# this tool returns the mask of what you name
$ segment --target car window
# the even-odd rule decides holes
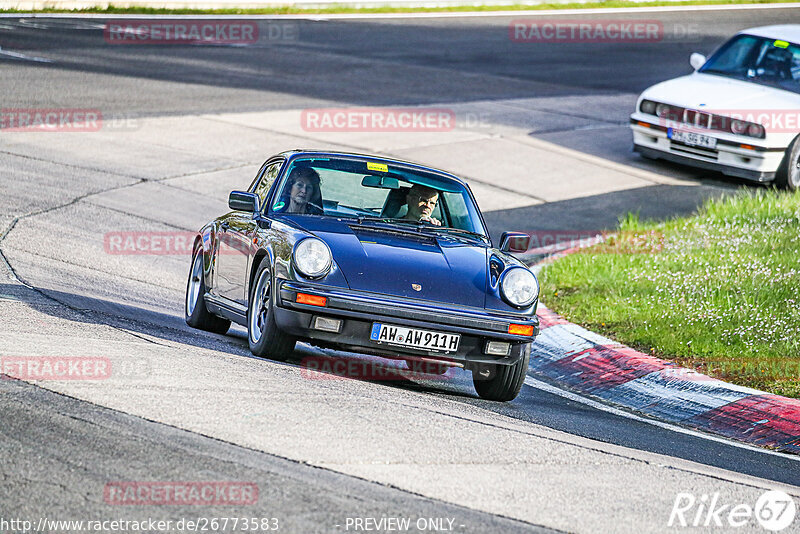
[[[337,170],[319,169],[322,186],[324,207],[342,212],[352,209],[351,213],[358,214],[367,212],[372,215],[379,216],[389,193],[388,189],[364,187],[362,181],[364,175],[360,175]]]
[[[456,198],[452,197],[456,194],[452,193],[444,192],[442,205],[446,205],[448,209],[448,217],[452,227],[466,229],[469,227],[469,222],[470,214],[467,209],[467,205],[463,202],[461,202]]]
[[[764,85],[768,85],[800,94],[800,46],[783,40],[766,38],[748,35],[741,35],[733,38],[711,57],[699,71],[703,73],[721,75]]]
[[[294,160],[286,171],[270,208],[272,213],[292,213],[302,215],[363,218],[376,217],[401,220],[406,218],[409,208],[407,200],[411,191],[426,192],[430,195],[438,195],[436,204],[430,206],[430,216],[441,222],[442,226],[460,229],[486,235],[477,207],[467,189],[460,183],[450,178],[429,172],[413,170],[403,166],[343,158],[299,158]]]
[[[262,174],[261,178],[256,185],[253,191],[259,198],[262,206],[264,205],[269,191],[276,178],[277,178],[283,161],[279,161],[272,164],[268,165]]]

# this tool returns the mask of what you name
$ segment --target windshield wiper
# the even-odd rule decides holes
[[[487,243],[489,238],[483,234],[463,229],[445,226],[438,226],[429,222],[421,221],[415,221],[407,219],[372,216],[358,216],[359,224],[367,221],[372,222],[381,222],[400,225],[411,226],[417,229],[422,230],[453,232],[476,238]]]
[[[357,215],[356,217],[359,223],[360,224],[366,221],[375,222],[393,222],[394,219],[386,217],[375,216],[369,215]]]
[[[426,228],[429,227],[434,230],[441,230],[449,232],[453,232],[473,237],[485,242],[488,242],[488,238],[483,234],[459,228],[440,226],[426,225]]]
[[[412,226],[416,228],[421,228],[436,227],[430,223],[426,223],[421,221],[415,221],[402,218],[397,218],[373,216],[358,215],[357,218],[359,223],[368,222],[381,222],[391,224],[405,225]]]

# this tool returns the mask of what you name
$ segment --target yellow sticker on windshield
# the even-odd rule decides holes
[[[382,172],[388,172],[388,166],[385,164],[375,163],[371,162],[367,162],[367,166],[368,170]]]
[[[785,41],[780,40],[776,40],[773,44],[775,47],[782,48],[786,49],[789,45],[789,43]]]

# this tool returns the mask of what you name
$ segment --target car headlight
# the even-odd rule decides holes
[[[538,296],[539,292],[539,286],[535,276],[529,270],[520,267],[516,267],[508,270],[502,277],[500,284],[501,291],[504,298],[511,304],[518,307],[526,307],[533,303]]]
[[[745,135],[757,138],[765,138],[765,128],[759,124],[741,120],[733,119],[730,124],[731,132],[738,135]]]
[[[748,127],[747,134],[752,137],[759,138],[765,138],[765,128],[760,124],[750,123]]]
[[[735,134],[741,135],[745,133],[748,123],[740,120],[735,119],[731,121],[731,131]]]
[[[657,103],[651,100],[642,100],[640,107],[640,111],[645,114],[656,115],[656,111]]]
[[[294,263],[297,269],[305,276],[311,278],[315,278],[323,276],[330,270],[332,262],[332,257],[329,248],[322,240],[315,238],[305,238],[295,248],[293,255]]]
[[[666,118],[671,114],[671,108],[668,104],[658,103],[655,108],[656,114],[658,116],[661,118]]]

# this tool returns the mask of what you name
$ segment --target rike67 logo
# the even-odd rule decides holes
[[[703,494],[698,498],[690,493],[678,493],[667,524],[668,527],[689,527],[718,528],[725,532],[735,528],[755,526],[753,520],[765,530],[775,532],[782,531],[792,524],[796,515],[796,503],[791,496],[781,490],[772,490],[766,492],[759,497],[753,506],[747,503],[727,503],[722,500],[719,493]]]

